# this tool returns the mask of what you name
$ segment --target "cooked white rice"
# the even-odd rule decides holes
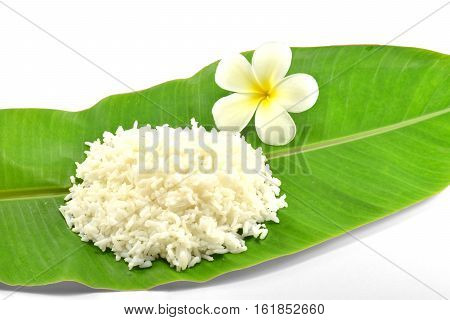
[[[87,143],[90,149],[84,162],[77,164],[76,177],[71,177],[72,186],[66,203],[59,208],[70,228],[80,236],[83,241],[91,241],[102,250],[110,249],[116,254],[116,260],[125,259],[130,269],[136,266],[143,268],[150,267],[155,259],[163,258],[179,271],[193,266],[204,259],[212,262],[214,254],[239,253],[247,249],[244,238],[249,236],[264,239],[268,234],[264,221],[280,222],[276,214],[278,209],[287,206],[284,195],[280,197],[280,181],[272,176],[261,149],[254,149],[237,133],[207,131],[192,119],[192,128],[174,129],[165,126],[153,128],[145,127],[146,134],[142,135],[143,129],[137,129],[137,122],[131,130],[123,130],[120,126],[115,134],[104,132],[102,141]],[[140,131],[142,137],[153,142],[153,153],[147,152],[144,159],[140,150]],[[204,172],[206,168],[212,168],[214,163],[216,168],[210,172]],[[258,172],[248,172],[250,168],[256,168]],[[176,138],[180,147],[176,148]]]

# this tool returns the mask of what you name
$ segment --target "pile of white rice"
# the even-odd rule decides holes
[[[284,195],[280,197],[280,181],[273,176],[260,149],[255,150],[237,133],[207,131],[192,119],[192,128],[174,129],[165,126],[153,128],[149,126],[139,129],[136,122],[131,130],[123,130],[120,126],[115,134],[104,132],[102,141],[98,140],[92,143],[85,143],[90,147],[84,162],[77,164],[76,177],[71,177],[72,187],[64,205],[59,208],[70,228],[80,236],[83,241],[91,241],[102,250],[111,249],[115,254],[118,261],[122,258],[127,262],[130,269],[136,266],[143,268],[150,267],[155,259],[163,258],[179,271],[193,266],[204,259],[212,262],[214,254],[239,253],[247,249],[244,238],[248,236],[264,239],[268,234],[264,221],[280,222],[276,214],[278,209],[287,206]],[[144,155],[142,144],[153,145]]]

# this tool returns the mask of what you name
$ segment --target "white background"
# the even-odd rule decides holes
[[[253,49],[266,41],[283,41],[292,46],[314,46],[344,44],[384,44],[399,36],[392,44],[419,47],[449,54],[450,4],[403,34],[406,30],[443,5],[445,1],[238,1],[19,1],[4,0],[6,4],[37,25],[32,24],[0,3],[0,108],[21,107],[59,108],[69,110],[88,108],[107,95],[146,88],[174,78],[188,77],[203,67],[229,53]],[[0,297],[18,301],[22,299],[57,299],[71,297],[83,299],[228,299],[437,299],[442,298],[429,287],[450,298],[450,192],[449,188],[443,193],[390,217],[353,232],[364,244],[346,235],[297,254],[223,276],[204,284],[181,283],[165,285],[149,291],[133,292],[101,292],[71,282],[35,288],[23,288],[9,296],[14,289],[0,284]]]

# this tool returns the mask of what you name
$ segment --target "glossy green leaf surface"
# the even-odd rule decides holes
[[[76,161],[83,161],[85,147],[84,142],[99,139],[104,131],[115,131],[118,126],[131,127],[134,121],[159,125],[167,123],[173,127],[186,126],[192,117],[210,130],[214,125],[210,109],[216,100],[228,94],[214,83],[215,63],[205,68],[191,78],[171,81],[143,91],[112,96],[104,99],[91,108],[80,112],[34,109],[9,109],[0,111],[0,281],[12,285],[39,285],[62,281],[76,281],[95,288],[128,289],[144,289],[179,280],[205,281],[225,273],[303,250],[395,212],[433,195],[448,186],[450,178],[450,56],[421,49],[382,46],[338,46],[340,47],[293,48],[293,61],[289,73],[308,73],[316,78],[321,89],[317,104],[305,113],[292,114],[299,132],[295,140],[286,146],[272,147],[260,144],[252,127],[247,128],[242,132],[253,146],[261,146],[269,159],[274,175],[281,179],[289,206],[279,212],[280,224],[269,224],[269,236],[264,240],[247,239],[248,252],[215,256],[215,262],[204,262],[184,272],[177,272],[162,261],[158,261],[150,268],[129,271],[124,261],[116,262],[112,253],[104,252],[91,244],[81,242],[78,236],[69,230],[58,210],[69,187],[69,176],[73,175]],[[253,53],[245,53],[249,59]]]

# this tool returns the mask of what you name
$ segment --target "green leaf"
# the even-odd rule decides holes
[[[112,253],[103,253],[91,244],[81,242],[78,236],[69,230],[58,210],[69,187],[69,177],[75,170],[74,161],[83,161],[84,142],[98,139],[105,130],[114,131],[120,124],[129,129],[135,120],[154,125],[167,123],[173,127],[186,126],[192,116],[208,128],[214,127],[210,109],[216,100],[228,94],[216,86],[214,79],[216,63],[205,68],[191,78],[171,81],[143,91],[107,97],[89,109],[76,113],[53,110],[27,109],[0,110],[0,281],[12,285],[39,285],[68,280],[80,282],[92,287],[119,289],[143,289],[178,280],[204,281],[234,270],[245,268],[272,259],[297,252],[379,219],[433,195],[448,186],[450,175],[450,60],[449,56],[420,49],[383,46],[339,46],[341,47],[293,48],[293,64],[289,73],[303,72],[313,75],[320,85],[320,95],[316,106],[304,113],[292,115],[300,133],[288,146],[274,147],[262,145],[275,175],[280,179],[290,207],[279,211],[280,224],[269,224],[269,236],[264,240],[247,239],[248,251],[241,254],[218,255],[214,262],[204,262],[179,274],[162,261],[157,261],[151,269],[129,271],[124,261],[116,262]],[[246,128],[243,133],[254,146],[260,146],[254,128]]]

